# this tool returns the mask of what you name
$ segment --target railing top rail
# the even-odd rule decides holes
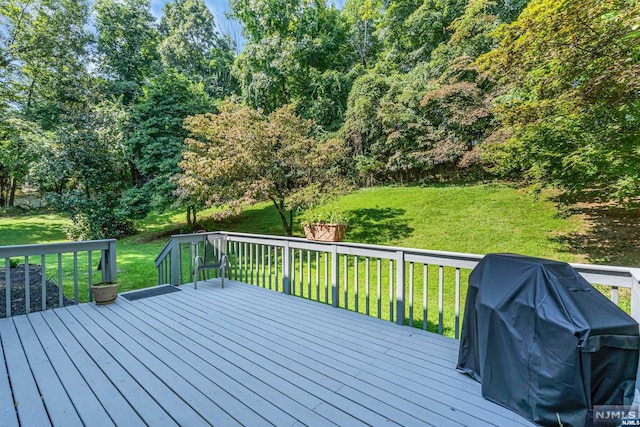
[[[110,245],[117,241],[114,239],[97,240],[74,242],[66,242],[39,244],[18,245],[8,246],[0,246],[0,259],[5,258],[26,256],[54,254],[59,253],[67,253],[98,250],[105,250],[109,249]]]
[[[393,259],[397,252],[404,252],[406,261],[421,262],[463,268],[473,268],[485,255],[389,246],[373,245],[348,242],[318,242],[296,237],[275,236],[230,232],[212,232],[208,233],[181,234],[172,236],[172,239],[177,239],[181,242],[187,242],[196,240],[203,240],[207,234],[225,234],[235,240],[251,243],[268,244],[274,246],[287,246],[295,248],[316,250],[328,252],[333,245],[337,246],[337,252],[341,254],[358,255]],[[632,281],[636,283],[640,282],[640,268],[633,267],[568,263],[593,283],[606,284],[612,286],[631,287]]]
[[[171,239],[164,247],[160,253],[155,259],[155,263],[156,269],[171,251],[172,245]]]

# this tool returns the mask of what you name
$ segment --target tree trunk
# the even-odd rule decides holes
[[[0,174],[0,208],[8,207],[6,206],[7,198],[7,194],[8,184],[6,175],[2,174],[1,176]]]
[[[143,178],[139,170],[135,164],[132,160],[127,160],[130,172],[132,186],[133,185],[137,187],[141,187],[143,184]]]
[[[287,220],[284,199],[276,200],[275,198],[271,198],[271,199],[275,206],[277,211],[280,216],[285,232],[286,236],[292,237],[293,210],[288,211],[289,213],[290,221]]]
[[[187,225],[189,226],[193,226],[196,224],[197,218],[196,208],[193,206],[189,206],[188,205],[186,215],[187,213]]]
[[[14,207],[15,195],[17,188],[17,180],[14,175],[14,177],[12,177],[11,187],[9,197],[8,207]]]

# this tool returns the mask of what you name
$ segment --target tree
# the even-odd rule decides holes
[[[606,0],[587,4],[574,0],[535,0],[530,3],[516,21],[497,30],[499,46],[479,59],[479,64],[499,80],[500,85],[496,100],[496,112],[500,125],[495,136],[485,148],[487,161],[499,171],[524,174],[541,185],[552,184],[571,191],[579,191],[587,188],[595,192],[604,200],[631,201],[640,194],[640,33],[637,29],[640,22],[640,6],[635,2]]]
[[[208,114],[191,117],[186,120],[186,127],[193,136],[186,140],[188,147],[180,164],[183,171],[178,180],[179,186],[178,193],[183,199],[218,207],[222,209],[221,215],[228,215],[239,212],[244,204],[270,199],[278,211],[286,234],[290,236],[293,230],[293,213],[297,208],[308,206],[323,193],[332,194],[340,187],[340,181],[335,171],[344,152],[341,142],[336,139],[323,141],[311,137],[313,125],[311,121],[300,118],[291,106],[282,106],[267,116],[247,106],[230,101],[224,101],[218,114]]]
[[[151,13],[149,0],[97,0],[94,7],[96,13],[95,22],[97,37],[98,69],[107,79],[106,93],[116,98],[123,96],[122,102],[126,105],[131,104],[142,92],[142,87],[146,79],[154,75],[157,67],[158,56],[157,49],[158,37],[155,19]]]
[[[72,119],[62,125],[56,133],[51,153],[59,162],[45,164],[41,171],[45,173],[39,176],[41,186],[53,181],[45,172],[60,174],[66,178],[59,193],[49,193],[48,198],[52,205],[67,214],[72,221],[66,229],[68,237],[72,239],[92,239],[115,238],[134,233],[134,220],[142,218],[147,213],[146,206],[132,194],[127,194],[130,180],[123,140],[122,130],[125,114],[122,105],[117,102],[106,102],[98,100],[91,99],[85,105]],[[46,165],[55,167],[47,170]]]
[[[33,162],[41,155],[45,155],[42,146],[55,128],[83,97],[79,82],[87,76],[83,64],[91,37],[85,29],[88,18],[88,6],[83,0],[32,0],[20,1],[0,0],[0,82],[0,144],[2,148],[0,160],[0,205],[12,205],[15,193],[25,180]]]
[[[352,45],[359,58],[361,66],[366,69],[375,65],[376,58],[381,47],[381,42],[375,34],[378,25],[382,17],[382,1],[378,0],[346,0],[342,13],[350,29],[350,33],[349,38]]]
[[[244,50],[236,59],[233,72],[239,82],[243,98],[249,105],[269,113],[286,104],[292,104],[299,114],[314,121],[329,130],[337,130],[342,123],[352,77],[350,73],[353,64],[354,54],[348,43],[348,31],[344,19],[337,9],[326,7],[324,1],[278,0],[261,1],[255,0],[243,0],[231,2],[234,15],[243,22],[248,42]]]
[[[212,105],[201,84],[193,83],[183,75],[170,72],[154,77],[144,89],[144,93],[133,108],[130,121],[135,124],[130,136],[125,142],[129,156],[139,172],[137,186],[141,191],[141,195],[149,201],[149,209],[163,209],[175,202],[174,193],[177,185],[170,178],[180,172],[178,164],[181,159],[185,139],[189,134],[183,127],[185,118],[211,110]]]
[[[449,26],[451,22],[462,14],[467,0],[448,0],[444,1],[426,0],[398,0],[389,3],[381,21],[378,26],[377,37],[383,41],[384,47],[382,55],[385,59],[385,68],[394,71],[407,72],[421,62],[428,61],[432,52],[439,44],[447,41],[452,32]]]
[[[194,81],[203,83],[209,95],[219,98],[223,98],[236,92],[236,83],[231,74],[231,68],[234,58],[234,46],[229,37],[221,35],[218,31],[213,16],[205,4],[203,0],[175,0],[164,5],[163,12],[159,27],[159,31],[161,39],[158,49],[165,68],[172,68],[185,75]]]
[[[30,170],[31,165],[36,161],[41,153],[42,146],[45,142],[47,133],[34,123],[23,120],[18,117],[6,117],[0,124],[0,207],[13,207],[17,187],[24,182]]]

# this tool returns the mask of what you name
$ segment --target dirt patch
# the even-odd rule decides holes
[[[12,268],[11,267],[9,272],[10,284],[11,315],[14,316],[26,313],[26,274],[27,270],[23,264]],[[42,292],[42,270],[40,265],[29,264],[28,269],[29,274],[30,312],[42,311],[43,307]],[[53,280],[46,280],[45,291],[46,289],[46,300],[45,304],[47,309],[54,308],[59,306],[59,288]],[[0,268],[0,318],[7,317],[6,306],[6,268]],[[63,296],[63,306],[74,305],[74,302]]]

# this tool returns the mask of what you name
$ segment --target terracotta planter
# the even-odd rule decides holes
[[[305,233],[305,237],[310,240],[322,241],[337,242],[341,241],[344,237],[347,226],[346,224],[335,224],[318,223],[310,225],[302,225]]]
[[[90,286],[93,296],[94,300],[97,305],[103,305],[113,303],[117,297],[119,283],[102,283]]]

